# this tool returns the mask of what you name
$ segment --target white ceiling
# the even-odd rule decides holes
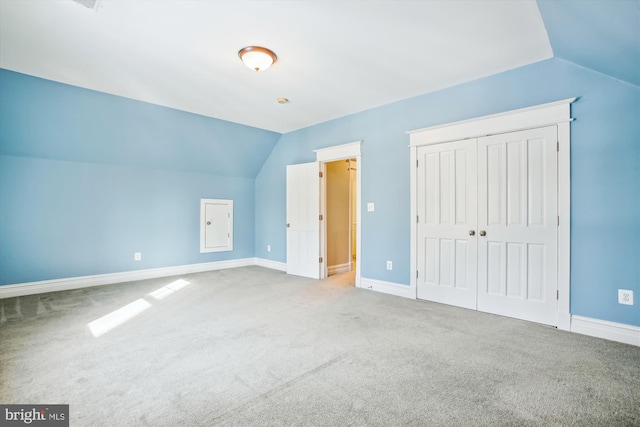
[[[52,80],[216,118],[283,133],[550,58],[554,55],[535,0],[497,0],[365,1],[361,0],[285,1],[131,1],[103,0],[97,12],[69,0],[0,0],[0,67]],[[238,50],[248,45],[260,45],[275,50],[279,61],[268,70],[257,73],[242,64],[237,55]],[[288,97],[291,102],[285,105],[276,103],[277,97]]]

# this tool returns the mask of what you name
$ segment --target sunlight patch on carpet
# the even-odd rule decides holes
[[[160,300],[173,293],[181,289],[190,284],[191,283],[183,279],[179,279],[149,294],[153,297],[158,300]]]
[[[89,323],[88,326],[95,338],[98,337],[106,333],[136,316],[153,305],[149,304],[145,299],[141,298],[116,310],[104,316]]]

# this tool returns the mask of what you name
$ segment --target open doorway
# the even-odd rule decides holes
[[[362,140],[350,143],[315,150],[316,162],[287,165],[286,173],[287,251],[287,273],[317,279],[324,279],[328,278],[326,219],[326,178],[326,164],[341,161],[343,172],[346,164],[347,172],[353,175],[350,201],[356,206],[350,205],[355,224],[349,231],[351,238],[346,245],[347,257],[344,263],[349,264],[354,277],[351,281],[357,287],[361,286],[362,235],[361,230],[361,180],[362,160],[360,147]]]
[[[325,226],[326,260],[327,275],[349,284],[355,285],[356,267],[358,254],[357,249],[357,161],[356,157],[324,163],[326,178],[324,191],[326,221]]]
[[[351,163],[351,171],[347,170],[353,175],[352,184],[351,199],[355,206],[352,210],[355,220],[355,226],[351,227],[351,242],[347,246],[347,254],[351,246],[351,272],[332,275],[331,281],[339,280],[343,274],[348,274],[352,276],[350,282],[357,287],[361,287],[361,266],[363,250],[361,243],[362,238],[361,225],[361,200],[362,170],[363,163],[361,153],[361,140],[355,142],[323,148],[314,151],[321,171],[326,173],[326,164],[334,162],[341,163],[343,174]],[[320,259],[327,260],[327,242],[326,221],[320,220]],[[326,179],[320,179],[320,213],[326,216]],[[328,278],[328,262],[321,262],[320,278]],[[344,262],[349,263],[349,257]]]

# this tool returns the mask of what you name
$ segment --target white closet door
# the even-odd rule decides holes
[[[417,250],[418,261],[417,298],[476,309],[477,259],[477,236],[471,234],[475,233],[477,222],[476,152],[477,144],[476,139],[419,147],[417,151],[418,157],[417,180],[418,203]]]
[[[557,173],[556,126],[478,138],[478,310],[553,325],[557,323]]]
[[[287,273],[316,279],[320,279],[320,225],[319,221],[320,209],[319,188],[320,190],[319,165],[318,161],[304,164],[288,165],[286,169],[286,188],[287,242]]]

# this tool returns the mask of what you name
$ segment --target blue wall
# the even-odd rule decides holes
[[[243,258],[254,256],[255,234],[254,177],[280,136],[275,133],[52,82],[0,69],[0,273],[0,284],[6,284]],[[234,251],[202,254],[199,250],[200,198],[234,199]],[[142,252],[142,261],[133,261],[133,252]]]
[[[284,262],[286,257],[285,206],[285,165],[315,160],[313,149],[362,140],[362,203],[375,202],[376,212],[362,211],[362,276],[402,284],[410,284],[409,260],[410,256],[409,139],[404,131],[516,109],[578,96],[579,100],[572,106],[572,116],[577,119],[572,125],[572,209],[571,310],[573,314],[640,326],[640,304],[625,306],[617,303],[617,288],[632,289],[640,300],[640,120],[640,88],[583,68],[561,59],[552,59],[514,70],[335,120],[283,135],[256,178],[256,257]],[[393,260],[394,270],[386,271],[385,260]],[[265,251],[270,244],[273,252]]]
[[[249,178],[216,176],[212,175],[10,156],[0,156],[0,251],[0,267],[2,284],[20,283],[40,280],[90,275],[249,257],[254,257],[254,180]],[[199,254],[200,198],[234,199],[234,251],[211,254]],[[134,252],[142,252],[142,261],[133,260]]]
[[[0,284],[16,283],[255,256],[285,262],[285,165],[315,160],[313,149],[362,140],[362,203],[375,202],[376,212],[362,212],[362,277],[404,284],[410,283],[409,152],[405,131],[580,96],[572,108],[572,211],[571,310],[573,314],[640,326],[640,304],[625,306],[617,304],[617,288],[632,289],[639,301],[640,297],[640,88],[633,86],[557,58],[282,135],[0,70]],[[230,253],[199,254],[198,239],[199,198],[232,198],[235,203],[235,250]],[[135,250],[144,254],[141,263],[132,261]],[[386,271],[385,260],[394,261],[394,271]]]
[[[0,69],[0,154],[106,164],[187,172],[254,178],[276,143],[281,134],[224,121],[54,82]]]
[[[578,1],[536,0],[555,56],[603,73],[636,85],[640,85],[640,0],[600,0]]]

